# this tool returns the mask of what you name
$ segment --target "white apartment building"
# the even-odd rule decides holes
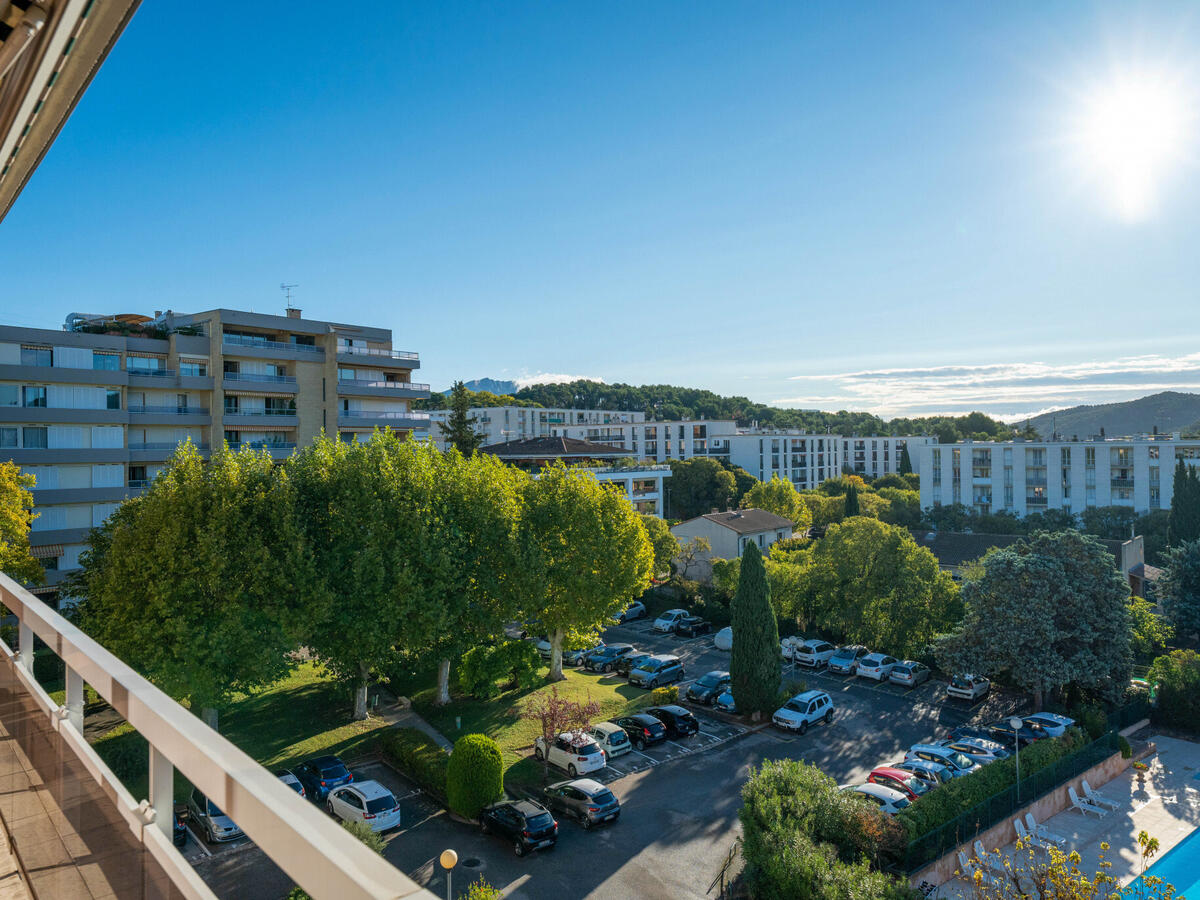
[[[840,460],[844,469],[867,478],[875,478],[898,473],[903,449],[907,446],[913,471],[917,472],[917,459],[919,448],[936,443],[936,436],[872,436],[868,437],[842,437]]]
[[[794,484],[798,490],[812,489],[827,479],[837,477],[847,471],[871,478],[898,473],[902,449],[907,445],[915,469],[918,449],[937,439],[930,437],[901,437],[883,436],[851,437],[829,434],[807,434],[796,431],[745,430],[731,435],[721,436],[710,442],[728,448],[727,459],[762,481],[768,481],[775,475]]]
[[[921,508],[960,503],[982,513],[1005,511],[1021,515],[1055,509],[1079,514],[1088,507],[1129,506],[1139,513],[1170,507],[1173,491],[1173,473],[1179,459],[1192,466],[1200,465],[1200,440],[1184,440],[1177,434],[1072,441],[963,442],[945,445],[928,444],[920,447]]]

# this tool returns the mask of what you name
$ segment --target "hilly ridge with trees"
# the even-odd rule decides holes
[[[1165,391],[1124,402],[1093,405],[1081,405],[1037,416],[1029,420],[1029,424],[1044,438],[1049,439],[1054,432],[1068,439],[1076,436],[1081,439],[1103,432],[1110,436],[1150,433],[1156,428],[1161,434],[1179,431],[1189,434],[1200,433],[1200,394]]]

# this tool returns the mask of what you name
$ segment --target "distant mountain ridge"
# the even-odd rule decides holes
[[[1030,424],[1044,438],[1049,439],[1052,433],[1067,438],[1078,437],[1082,439],[1099,434],[1102,428],[1108,437],[1152,432],[1156,428],[1161,433],[1196,431],[1200,423],[1200,394],[1167,391],[1124,402],[1094,405],[1082,405],[1030,418]]]
[[[501,396],[515,394],[519,388],[515,381],[507,380],[498,380],[490,378],[482,378],[464,382],[466,387],[471,391],[480,392],[489,392]],[[448,388],[440,393],[449,395],[452,389]]]

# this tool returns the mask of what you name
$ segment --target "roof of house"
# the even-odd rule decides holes
[[[1163,569],[1143,563],[1139,563],[1130,570],[1130,574],[1143,579],[1148,582],[1156,582],[1163,574]]]
[[[478,448],[483,451],[505,459],[536,459],[566,457],[606,458],[633,456],[632,452],[611,446],[568,437],[543,437],[491,444]]]
[[[1008,547],[1023,539],[1023,535],[1001,534],[986,534],[954,532],[912,530],[912,535],[917,544],[930,550],[943,568],[956,568],[982,557],[989,549]],[[1115,565],[1120,566],[1122,541],[1100,540],[1113,556]]]
[[[793,527],[793,521],[761,509],[752,508],[706,514],[687,521],[693,522],[701,518],[706,519],[716,524],[730,529],[740,534],[751,534]]]

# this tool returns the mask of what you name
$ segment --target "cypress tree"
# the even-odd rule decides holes
[[[1169,517],[1170,543],[1175,545],[1200,538],[1200,481],[1194,468],[1185,464],[1181,457],[1177,462],[1174,478],[1172,502]]]
[[[731,622],[734,636],[730,664],[733,695],[739,712],[751,714],[754,720],[773,711],[777,703],[782,678],[777,621],[770,599],[770,591],[761,554],[755,543],[748,542],[743,553],[737,590],[731,605]]]
[[[911,458],[906,444],[901,450],[901,453],[898,468],[898,474],[912,474],[913,468]]]
[[[848,487],[845,496],[845,518],[861,515],[857,486],[852,482]]]

